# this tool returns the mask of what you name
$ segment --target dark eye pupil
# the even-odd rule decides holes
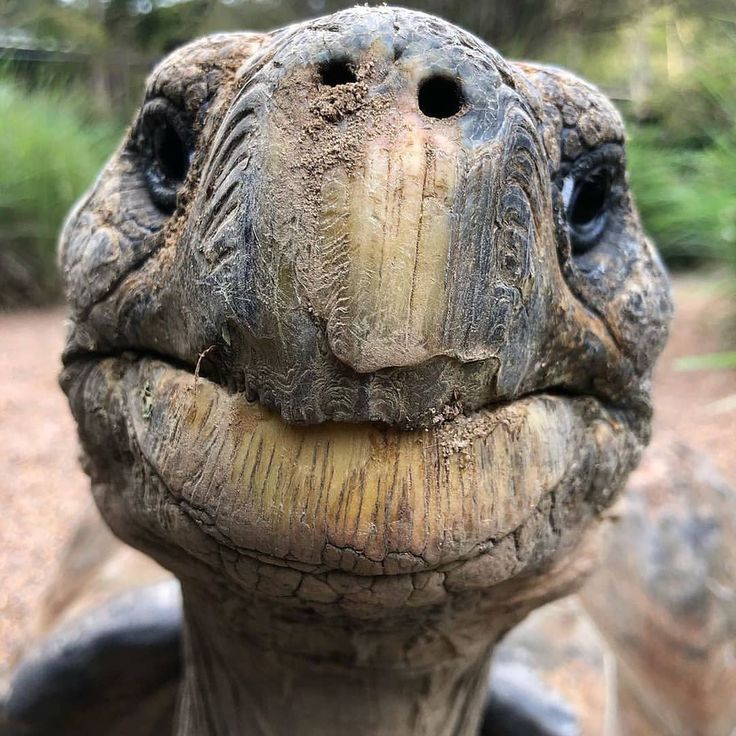
[[[610,176],[606,170],[601,170],[592,174],[579,184],[569,211],[568,216],[571,225],[579,227],[589,225],[598,217],[605,208],[610,190]]]
[[[164,123],[154,131],[154,155],[163,175],[170,180],[180,181],[185,178],[188,166],[188,156],[186,148],[179,135],[170,124]]]

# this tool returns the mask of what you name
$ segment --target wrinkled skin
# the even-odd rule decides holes
[[[151,76],[143,105],[124,142],[64,227],[60,256],[72,315],[62,382],[77,420],[97,503],[114,532],[171,568],[183,582],[191,661],[199,663],[198,676],[184,683],[178,733],[227,733],[227,723],[243,723],[243,702],[260,704],[251,728],[287,732],[307,712],[312,733],[325,733],[316,714],[328,707],[307,685],[291,709],[266,703],[284,678],[273,658],[328,690],[335,725],[361,733],[471,733],[479,718],[484,670],[493,641],[537,604],[571,589],[589,563],[585,539],[632,469],[649,434],[651,368],[664,343],[672,306],[658,255],[644,235],[627,186],[621,118],[600,92],[563,71],[507,61],[479,40],[433,17],[389,8],[358,8],[267,35],[229,34],[202,39],[172,54]],[[232,653],[263,673],[264,691],[240,678],[249,695],[207,711],[196,693],[224,690]],[[342,673],[335,683],[319,668],[353,667],[358,661],[365,677],[382,670],[385,690]],[[202,641],[216,654],[204,665]],[[384,673],[403,672],[400,687]]]

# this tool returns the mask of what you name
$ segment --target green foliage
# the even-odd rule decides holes
[[[675,362],[678,370],[688,371],[705,370],[712,370],[736,368],[736,351],[730,351],[719,353],[684,357]]]
[[[6,0],[7,7],[0,18],[7,26],[22,28],[41,40],[69,44],[77,50],[105,51],[112,47],[148,52],[161,53],[196,36],[213,31],[244,29],[266,30],[354,6],[354,0]],[[583,0],[494,0],[478,3],[462,3],[455,0],[405,0],[397,4],[439,15],[482,37],[506,54],[540,56],[563,37],[574,38],[577,46],[599,45],[598,34],[609,33],[634,16],[639,6],[637,0],[618,0],[614,3],[596,4]],[[368,5],[381,5],[375,0]]]
[[[55,248],[57,236],[65,215],[73,203],[91,182],[112,150],[119,133],[110,125],[91,124],[86,118],[83,106],[73,93],[49,89],[30,91],[0,75],[0,230],[0,307],[47,300],[59,293],[55,265]]]
[[[646,230],[656,243],[666,260],[675,268],[706,263],[728,263],[736,269],[736,130],[719,136],[706,148],[688,149],[668,144],[659,127],[634,127],[630,131],[628,153],[631,184]]]
[[[660,127],[663,139],[670,145],[686,148],[695,148],[708,145],[719,135],[733,130],[736,118],[736,13],[731,20],[698,17],[681,20],[666,19],[663,24],[668,31],[665,35],[668,40],[661,52],[669,62],[649,84],[648,96],[639,103],[639,116],[656,123]]]
[[[675,267],[707,262],[729,264],[736,272],[736,53],[736,23],[716,22],[705,23],[697,18],[687,27],[689,42],[679,49],[678,73],[662,78],[647,100],[642,114],[647,123],[632,126],[629,153],[632,186],[646,227],[669,263]]]
[[[103,47],[106,41],[104,29],[88,5],[77,2],[58,2],[54,0],[5,0],[0,15],[0,27],[17,28],[24,30],[44,45],[60,45],[97,50]]]

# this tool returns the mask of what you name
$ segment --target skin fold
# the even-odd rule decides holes
[[[176,726],[178,734],[242,733],[471,734],[478,728],[493,643],[533,608],[574,588],[593,560],[592,545],[601,514],[614,500],[649,437],[651,368],[665,341],[672,307],[666,275],[638,220],[626,179],[623,127],[618,113],[596,89],[561,70],[510,62],[470,34],[422,13],[385,7],[353,9],[268,34],[232,33],[201,39],[173,53],[151,74],[143,104],[122,145],[66,222],[59,251],[71,316],[61,381],[76,419],[95,498],[111,530],[173,571],[183,584],[186,663]]]

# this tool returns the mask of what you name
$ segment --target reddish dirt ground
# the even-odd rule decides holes
[[[680,358],[713,353],[723,350],[736,339],[734,323],[736,316],[728,295],[728,282],[713,277],[705,278],[701,277],[676,278],[674,288],[676,311],[669,342],[657,366],[654,378],[654,433],[657,438],[677,437],[699,450],[710,455],[716,466],[732,484],[736,487],[736,369],[686,371],[678,370],[677,362]]]
[[[25,630],[54,572],[58,557],[88,501],[86,478],[77,463],[76,431],[56,378],[60,365],[59,359],[64,337],[64,311],[56,309],[0,315],[0,500],[3,510],[0,520],[0,676],[7,667],[13,652],[22,641]]]
[[[59,309],[0,315],[0,501],[3,511],[0,524],[0,681],[22,643],[56,568],[59,557],[89,501],[86,480],[78,466],[75,429],[56,379],[64,332],[64,312]],[[684,372],[675,369],[677,358],[722,350],[728,303],[722,283],[711,277],[678,278],[675,288],[677,311],[671,340],[655,375],[656,397],[655,433],[676,436],[709,453],[725,476],[736,486],[736,405],[718,412],[714,402],[736,394],[736,370]]]

